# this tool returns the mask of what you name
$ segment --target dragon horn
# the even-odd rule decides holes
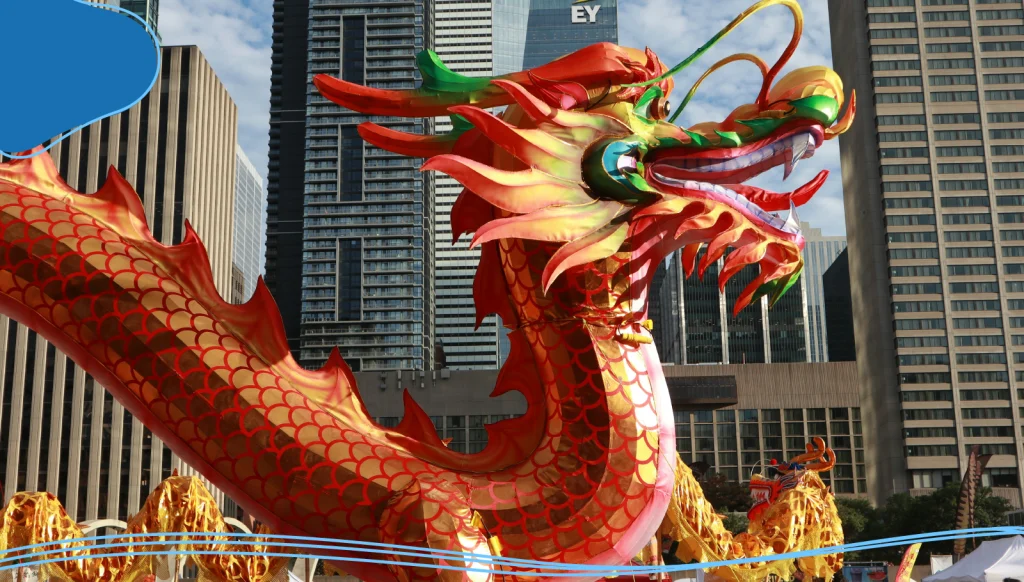
[[[431,51],[423,51],[415,58],[423,79],[421,86],[413,90],[387,90],[371,88],[325,75],[316,75],[312,81],[322,95],[334,103],[364,114],[413,118],[445,116],[451,107],[471,104],[483,109],[511,105],[515,100],[504,89],[491,82],[496,79],[512,81],[527,88],[532,94],[543,94],[553,84],[571,84],[599,94],[609,89],[631,83],[646,81],[651,75],[644,65],[649,58],[645,52],[608,43],[599,43],[584,48],[538,68],[496,77],[468,77],[452,71]]]

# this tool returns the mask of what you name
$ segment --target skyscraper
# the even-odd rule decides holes
[[[650,316],[654,323],[654,333],[661,360],[677,364],[748,363],[785,363],[808,362],[806,282],[803,276],[770,310],[766,298],[733,316],[732,310],[740,293],[756,276],[755,268],[746,268],[731,279],[723,292],[719,291],[717,279],[724,257],[709,267],[702,281],[695,275],[687,280],[677,255],[660,266],[651,288]]]
[[[304,194],[304,164],[306,144],[307,68],[307,40],[309,36],[309,0],[273,0],[273,15],[269,157],[267,198],[266,282],[281,312],[290,349],[296,359],[300,360]]]
[[[398,156],[364,143],[356,129],[367,117],[335,105],[319,94],[312,82],[312,75],[325,74],[377,88],[414,89],[421,78],[414,57],[428,45],[424,0],[404,0],[355,4],[341,0],[321,0],[308,13],[305,162],[301,292],[301,362],[308,366],[321,366],[336,345],[354,370],[417,369],[432,368],[434,354],[432,285],[433,217],[430,177],[417,171],[422,161]],[[405,132],[425,134],[431,131],[431,120],[373,117],[380,125]],[[275,259],[277,268],[294,259],[278,247]]]
[[[456,180],[444,175],[438,175],[434,177],[435,253],[435,330],[436,340],[443,348],[447,367],[457,369],[495,369],[499,364],[498,338],[501,332],[496,316],[490,316],[476,329],[476,315],[473,297],[473,282],[480,255],[479,249],[470,249],[468,235],[453,246],[450,216],[452,208],[463,188]],[[498,30],[504,27],[494,19],[498,3],[491,0],[469,0],[458,3],[433,3],[433,49],[452,70],[468,76],[491,76],[493,72],[493,56]],[[451,119],[446,117],[435,120],[435,132],[446,133],[452,129]]]
[[[187,218],[205,243],[213,268],[214,281],[221,295],[230,297],[237,124],[237,107],[197,47],[181,46],[162,49],[162,71],[150,93],[130,110],[94,123],[53,146],[50,152],[61,175],[70,186],[84,192],[95,192],[105,181],[108,167],[114,166],[140,194],[154,238],[166,244],[180,243]],[[0,344],[5,364],[0,369],[0,474],[6,496],[19,491],[48,491],[57,495],[73,519],[125,518],[138,511],[141,501],[174,469],[194,474],[90,376],[33,331],[5,317],[0,317]],[[211,488],[216,497],[223,501],[223,494]]]
[[[1024,132],[1022,59],[1024,15],[1020,1],[913,2],[909,0],[829,1],[836,71],[862,97],[854,128],[840,140],[844,184],[852,298],[868,457],[876,459],[867,472],[872,496],[879,500],[894,492],[931,489],[961,477],[972,446],[994,455],[986,471],[990,483],[1020,505],[1021,408],[1024,385],[1024,332],[1024,229]]]
[[[827,330],[824,307],[824,296],[822,278],[824,274],[846,246],[846,238],[842,236],[822,236],[821,229],[812,227],[807,223],[800,223],[806,242],[803,254],[805,268],[802,278],[806,280],[809,339],[809,348],[810,362],[828,362],[828,353]]]
[[[528,69],[538,67],[589,45],[601,42],[618,43],[617,0],[591,0],[575,3],[569,0],[530,0],[523,68]]]
[[[493,29],[492,34],[493,75],[502,75],[523,70],[524,58],[531,0],[491,0]]]
[[[159,0],[90,0],[97,3],[118,6],[135,14],[141,19],[146,22],[156,35],[159,41],[160,37],[158,27]]]
[[[120,6],[123,8],[133,12],[146,22],[155,32],[157,30],[159,7],[159,0],[120,0]]]
[[[827,338],[830,361],[856,361],[856,349],[850,284],[848,252],[844,250],[828,269],[822,278],[824,301],[824,309],[826,326],[830,331]]]
[[[263,270],[265,248],[266,224],[264,209],[265,195],[261,176],[240,147],[236,147],[236,169],[234,218],[235,226],[233,249],[233,261],[242,280],[242,284],[240,289],[243,300],[247,300],[254,293],[257,281]]]

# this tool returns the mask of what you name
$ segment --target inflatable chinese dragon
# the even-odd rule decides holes
[[[491,79],[468,78],[451,72],[429,50],[418,57],[424,83],[414,91],[382,91],[319,75],[313,80],[325,98],[363,114],[404,117],[453,116],[454,131],[442,136],[407,135],[368,122],[359,128],[364,139],[379,148],[426,160],[423,170],[447,173],[466,187],[450,215],[455,237],[470,233],[482,252],[474,286],[478,320],[496,313],[511,331],[512,350],[493,395],[519,391],[529,404],[526,415],[487,426],[489,441],[482,453],[462,454],[446,448],[427,416],[406,393],[404,420],[392,430],[375,424],[359,398],[353,375],[336,349],[320,371],[308,371],[292,360],[275,303],[263,283],[244,306],[225,303],[214,287],[207,252],[190,226],[181,245],[166,246],[152,237],[139,197],[115,170],[95,195],[76,193],[61,180],[47,154],[0,165],[0,310],[42,334],[90,373],[179,456],[275,532],[418,547],[415,557],[338,551],[335,563],[364,581],[561,579],[539,564],[621,567],[665,538],[677,541],[680,559],[705,561],[762,558],[713,570],[725,580],[751,581],[802,572],[825,578],[841,568],[839,555],[772,562],[772,555],[840,544],[842,534],[833,498],[817,474],[831,467],[833,456],[822,441],[808,446],[807,454],[751,482],[757,504],[748,533],[728,533],[686,465],[676,455],[672,406],[646,316],[649,284],[659,263],[677,253],[688,275],[724,258],[719,286],[746,266],[759,272],[735,305],[736,313],[753,302],[777,300],[801,276],[804,241],[794,212],[787,219],[773,214],[805,204],[825,181],[826,172],[789,193],[777,193],[743,183],[779,165],[788,177],[796,163],[848,128],[855,112],[836,73],[825,67],[802,68],[778,78],[801,36],[802,16],[795,0],[765,0],[754,5],[679,66],[668,68],[651,52],[598,43],[537,69]],[[672,114],[669,101],[674,76],[750,15],[770,5],[786,5],[798,22],[791,42],[774,67],[747,53],[714,64]],[[755,64],[762,76],[753,102],[736,108],[724,121],[681,128],[673,122],[709,73],[737,60]],[[493,568],[480,556],[530,560]],[[584,581],[603,574],[568,568]]]

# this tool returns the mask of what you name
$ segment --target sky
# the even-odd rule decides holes
[[[159,28],[165,45],[197,44],[239,106],[239,143],[264,178],[267,174],[272,16],[272,0],[160,0]],[[736,16],[751,5],[755,0],[619,0],[620,45],[642,48],[648,45],[670,66],[683,60]],[[732,53],[747,52],[758,54],[771,66],[789,41],[794,24],[787,8],[774,5],[753,16],[678,77],[674,102],[679,103],[692,83],[714,62]],[[784,184],[780,167],[775,169],[751,183],[780,192],[790,191],[809,180],[823,168],[832,172],[824,188],[799,212],[800,219],[822,229],[825,235],[844,235],[845,229],[838,144],[833,140],[820,147],[813,158],[803,161]],[[684,126],[724,119],[736,106],[753,101],[760,86],[759,75],[750,63],[734,63],[711,75],[677,121]],[[827,3],[820,0],[802,0],[806,26],[798,50],[783,73],[798,67],[813,65],[832,66]]]

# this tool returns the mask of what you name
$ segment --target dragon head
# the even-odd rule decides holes
[[[825,445],[823,439],[815,437],[813,444],[808,442],[806,453],[798,456],[787,463],[780,463],[774,460],[764,475],[760,474],[752,474],[749,486],[754,503],[748,513],[748,518],[751,523],[758,523],[768,508],[779,500],[783,493],[796,487],[803,481],[814,480],[821,484],[817,474],[831,469],[835,463],[835,456],[832,450]]]
[[[730,250],[719,276],[720,288],[744,266],[757,265],[760,272],[738,297],[734,312],[767,295],[773,303],[796,282],[803,268],[801,253],[804,243],[795,209],[809,201],[825,182],[827,171],[788,193],[770,192],[744,182],[781,165],[787,178],[798,163],[851,125],[855,109],[853,97],[842,116],[845,97],[839,75],[825,67],[801,68],[774,81],[799,40],[802,18],[796,0],[761,0],[680,65],[669,70],[649,49],[645,52],[609,45],[594,45],[537,70],[491,79],[468,79],[449,70],[430,52],[420,57],[425,86],[413,92],[379,91],[328,78],[314,79],[326,98],[366,113],[388,114],[409,115],[451,114],[454,128],[450,134],[436,137],[407,135],[373,124],[363,124],[360,135],[380,148],[429,159],[422,168],[449,174],[467,188],[451,213],[453,235],[474,232],[473,246],[516,238],[554,244],[539,279],[546,294],[563,274],[626,253],[630,280],[630,299],[646,297],[645,286],[662,260],[679,249],[687,277],[696,269],[701,274]],[[778,63],[770,69],[754,55],[738,54],[718,62],[699,79],[673,115],[669,99],[674,75],[755,11],[774,4],[789,6],[798,21],[793,41]],[[720,67],[740,60],[755,63],[761,72],[760,90],[754,102],[736,108],[725,120],[682,128],[674,122],[706,77]],[[486,108],[508,105],[499,117]],[[788,218],[775,213],[789,210]]]

